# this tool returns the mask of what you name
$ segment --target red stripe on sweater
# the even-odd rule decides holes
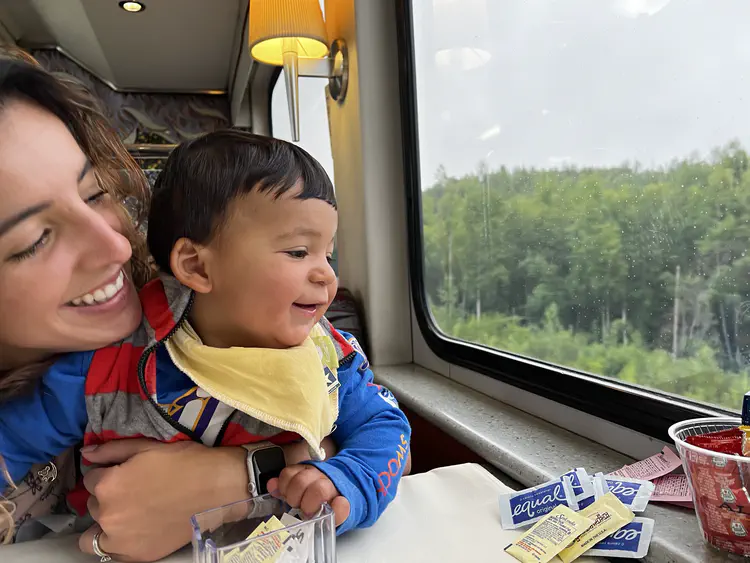
[[[283,432],[270,438],[269,441],[274,444],[281,446],[296,442],[302,440],[301,436],[295,433],[289,432]]]
[[[156,396],[156,379],[157,373],[156,360],[157,356],[155,350],[150,353],[147,359],[144,368],[144,379],[146,390],[149,396]],[[147,396],[142,393],[142,397],[147,401]]]
[[[159,341],[165,338],[174,327],[176,323],[172,310],[170,309],[163,283],[160,279],[155,279],[144,286],[139,295],[146,320],[153,329],[155,333],[155,337]]]
[[[295,433],[287,432],[283,432],[272,437],[256,435],[249,433],[242,425],[235,423],[229,423],[223,435],[221,443],[222,446],[238,446],[255,443],[263,441],[269,441],[278,445],[283,445],[300,440],[300,436]]]
[[[355,351],[354,347],[350,343],[331,325],[330,327],[332,335],[341,348],[342,352],[342,356],[345,357]]]
[[[87,504],[88,499],[91,495],[85,488],[81,480],[71,491],[67,493],[66,498],[69,507],[75,512],[77,516],[81,517],[87,514],[88,511]]]
[[[94,353],[86,379],[85,390],[85,395],[101,394],[117,392],[140,393],[137,377],[132,376],[136,373],[138,360],[143,351],[143,347],[126,343],[119,346],[112,346],[98,350]]]

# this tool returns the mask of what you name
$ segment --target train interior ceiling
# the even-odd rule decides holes
[[[750,12],[743,1],[731,0],[719,7],[705,0],[569,0],[549,3],[487,0],[320,0],[328,43],[346,45],[346,91],[334,100],[328,78],[299,77],[299,121],[291,118],[285,70],[253,60],[248,45],[249,0],[143,0],[140,13],[128,12],[117,0],[0,0],[0,42],[25,48],[47,69],[77,77],[99,97],[115,128],[152,180],[174,145],[208,131],[230,126],[297,142],[319,160],[334,181],[340,216],[334,263],[342,289],[330,313],[333,323],[360,337],[378,381],[393,391],[412,422],[413,473],[466,462],[479,462],[516,489],[542,483],[577,467],[606,472],[653,455],[672,443],[667,428],[678,422],[699,417],[736,416],[750,381],[746,239],[749,216],[750,156],[744,151],[743,71],[750,59],[750,43],[732,11]],[[655,561],[715,561],[694,533],[695,519],[687,508],[661,505],[648,509],[657,521]],[[661,49],[661,37],[677,28],[690,30],[691,44]],[[657,84],[667,93],[645,97]],[[708,31],[723,29],[718,44]]]

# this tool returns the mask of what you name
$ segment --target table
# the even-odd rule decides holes
[[[427,473],[409,476],[402,479],[397,497],[373,527],[348,533],[337,540],[337,558],[339,563],[416,563],[420,562],[459,563],[519,563],[504,552],[504,548],[519,535],[519,531],[505,531],[500,528],[498,494],[512,490],[476,463],[436,469]],[[0,547],[0,560],[16,563],[97,563],[97,558],[83,554],[77,549],[77,536]],[[164,559],[162,563],[192,563],[192,551],[188,548]],[[606,563],[602,558],[584,558],[581,563]]]

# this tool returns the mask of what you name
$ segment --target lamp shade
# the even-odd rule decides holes
[[[250,0],[249,13],[249,44],[251,56],[259,62],[280,66],[284,63],[284,51],[294,50],[300,57],[315,58],[325,58],[329,51],[326,30],[319,0]]]

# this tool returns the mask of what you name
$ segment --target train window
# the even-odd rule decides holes
[[[750,114],[748,110],[750,46],[745,24],[750,17],[750,4],[744,1],[578,0],[520,2],[508,0],[416,0],[400,3],[409,11],[404,29],[410,49],[414,119],[413,143],[419,147],[412,178],[419,184],[422,270],[418,276],[433,330],[448,341],[479,344],[464,360],[475,367],[486,347],[549,372],[585,374],[590,381],[624,383],[701,404],[737,409],[750,382]]]

